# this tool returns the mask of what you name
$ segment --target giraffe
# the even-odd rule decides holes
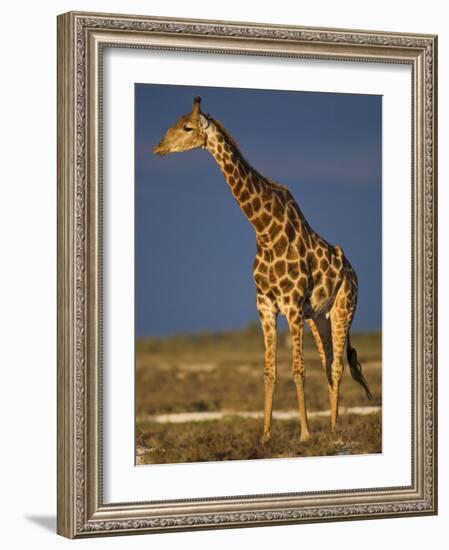
[[[235,141],[224,126],[210,115],[202,113],[200,105],[201,98],[196,96],[191,112],[182,116],[167,131],[159,144],[152,149],[158,156],[200,148],[208,150],[217,163],[238,205],[255,230],[256,238],[256,254],[253,266],[253,276],[256,288],[256,302],[262,328],[265,354],[264,377],[264,412],[262,444],[270,442],[274,391],[276,379],[276,354],[277,320],[279,314],[286,316],[291,338],[292,374],[296,389],[299,413],[300,441],[305,442],[310,438],[305,399],[305,370],[303,354],[303,340],[304,322],[310,326],[327,379],[331,413],[331,428],[334,432],[337,427],[339,386],[343,371],[343,356],[345,347],[351,375],[364,389],[368,400],[372,397],[350,338],[349,331],[357,304],[358,284],[356,274],[340,246],[332,246],[312,229],[288,188],[262,175],[250,165],[241,153]]]

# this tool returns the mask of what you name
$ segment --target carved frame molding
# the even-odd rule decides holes
[[[342,520],[437,514],[437,454],[436,419],[437,283],[436,175],[437,37],[433,36],[257,24],[70,12],[58,17],[58,523],[58,533],[71,538],[104,535]],[[102,182],[101,129],[102,52],[104,47],[148,48],[228,54],[281,56],[362,62],[407,63],[412,69],[413,182],[412,227],[413,330],[412,447],[411,457],[413,477],[411,486],[279,495],[257,495],[157,502],[104,504],[102,497],[102,255]]]

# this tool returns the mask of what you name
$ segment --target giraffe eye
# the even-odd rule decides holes
[[[193,131],[193,127],[188,126],[184,126],[184,131],[188,132]]]

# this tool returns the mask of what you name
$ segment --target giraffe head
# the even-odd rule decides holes
[[[206,131],[209,125],[209,119],[201,112],[200,107],[201,98],[198,96],[194,98],[192,110],[190,113],[182,116],[169,128],[158,145],[153,148],[154,153],[160,155],[164,155],[175,152],[181,152],[206,146],[207,136]]]

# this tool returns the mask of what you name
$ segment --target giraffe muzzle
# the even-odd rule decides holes
[[[153,153],[159,155],[159,156],[163,156],[167,154],[169,152],[160,145],[162,144],[158,144],[152,149]]]

